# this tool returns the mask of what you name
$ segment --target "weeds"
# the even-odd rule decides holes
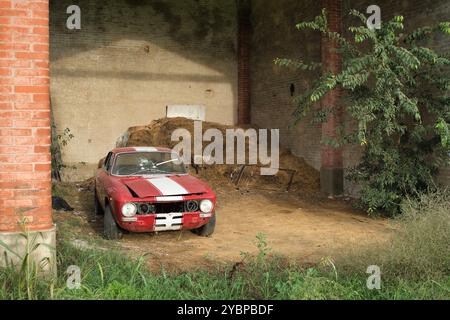
[[[343,255],[337,262],[345,272],[354,272],[370,265],[378,265],[382,269],[383,277],[393,279],[400,277],[407,279],[418,279],[425,280],[444,277],[450,275],[450,190],[442,190],[421,195],[418,200],[405,200],[402,206],[403,214],[393,221],[396,228],[395,233],[387,243],[377,245],[370,248],[359,249],[353,252]]]
[[[20,299],[25,298],[29,300],[37,299],[36,288],[41,285],[42,279],[44,272],[47,274],[46,279],[51,287],[53,285],[51,275],[55,273],[52,269],[51,261],[52,257],[44,257],[39,261],[35,261],[34,254],[41,246],[48,246],[40,241],[39,237],[42,241],[43,234],[39,233],[34,233],[24,232],[19,235],[22,238],[17,241],[16,245],[10,245],[0,240],[0,247],[3,248],[4,256],[3,256],[5,267],[4,272],[0,273],[0,284],[2,284],[3,290],[7,292],[4,288],[8,288]],[[16,249],[19,245],[24,248],[23,252]],[[0,298],[4,294],[0,290]],[[55,249],[49,247],[50,251]]]

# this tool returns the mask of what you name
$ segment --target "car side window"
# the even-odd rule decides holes
[[[109,170],[111,166],[112,160],[111,162],[112,157],[112,153],[110,152],[107,156],[105,160],[104,167],[105,170],[108,171],[109,171]]]

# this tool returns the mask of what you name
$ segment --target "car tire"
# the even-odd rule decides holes
[[[203,237],[207,237],[211,236],[214,232],[216,223],[216,214],[214,214],[211,218],[209,222],[201,227],[193,230],[193,232],[199,236]]]
[[[109,206],[107,206],[105,210],[104,219],[104,229],[103,234],[105,239],[110,240],[118,240],[122,238],[122,233],[115,220],[112,214],[111,210]]]
[[[97,193],[98,192],[94,191],[94,206],[95,216],[104,215],[104,211],[99,200],[98,199]]]

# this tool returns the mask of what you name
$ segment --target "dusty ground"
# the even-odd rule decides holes
[[[153,269],[158,269],[163,265],[169,269],[182,270],[210,266],[214,263],[237,262],[241,261],[241,252],[256,252],[255,240],[258,233],[264,233],[273,251],[300,263],[313,263],[327,256],[335,256],[350,246],[360,246],[387,239],[392,231],[388,224],[387,220],[370,218],[352,209],[350,204],[341,200],[321,199],[312,199],[302,200],[296,195],[283,192],[254,191],[244,192],[233,189],[218,191],[218,219],[215,234],[210,238],[201,238],[188,231],[154,234],[126,234],[118,245],[131,255],[136,256],[145,254],[149,265]],[[55,212],[56,223],[69,223],[75,232],[74,237],[100,238],[102,228],[102,217],[94,217],[92,192],[81,190],[75,184],[61,186],[61,190],[66,199],[76,210],[71,213]]]

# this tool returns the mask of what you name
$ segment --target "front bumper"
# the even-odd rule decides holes
[[[214,213],[207,214],[199,212],[195,212],[193,213],[167,213],[144,215],[139,215],[132,218],[128,218],[122,217],[118,222],[120,227],[128,231],[141,233],[148,232],[170,231],[183,230],[189,230],[196,229],[201,227],[209,222]]]

